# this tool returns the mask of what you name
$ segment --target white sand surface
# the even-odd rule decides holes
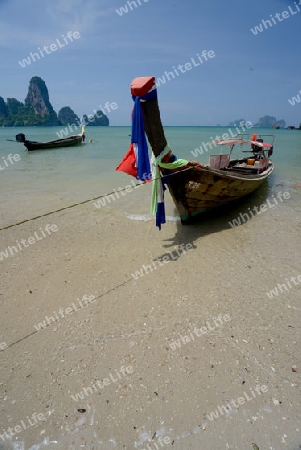
[[[1,262],[1,321],[0,342],[8,346],[0,352],[1,363],[0,396],[1,400],[0,437],[0,450],[75,449],[178,449],[297,450],[301,444],[300,371],[300,314],[301,282],[270,300],[266,294],[278,284],[301,274],[300,255],[300,231],[285,224],[271,230],[267,219],[258,217],[232,230],[227,223],[235,214],[209,218],[192,226],[183,226],[178,222],[168,222],[159,233],[152,222],[130,220],[118,211],[94,208],[91,203],[1,231],[1,249],[27,238],[48,224],[57,224],[58,231]],[[95,300],[38,331],[34,326],[85,296],[96,296]],[[186,343],[184,337],[208,323],[212,330]],[[152,263],[154,268],[135,280],[131,274]],[[224,412],[212,421],[207,417],[219,407]],[[216,326],[218,315],[228,315],[231,319]],[[32,418],[34,412],[45,416],[35,424]],[[89,387],[77,402],[71,397]],[[188,251],[175,253],[181,244],[190,247]],[[243,405],[233,406],[239,397],[247,399]],[[259,396],[255,391],[256,386],[267,386]],[[170,344],[179,339],[179,348],[172,350]],[[222,407],[233,400],[226,414]],[[166,262],[160,265],[154,261],[164,257]],[[130,366],[132,371],[123,375],[121,371]]]

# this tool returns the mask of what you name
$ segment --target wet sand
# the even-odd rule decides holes
[[[35,231],[52,224],[58,226],[58,231],[1,262],[2,286],[0,299],[2,312],[0,342],[9,346],[1,351],[1,406],[0,449],[132,449],[149,450],[165,448],[182,449],[298,449],[300,442],[300,304],[301,282],[270,300],[266,294],[278,284],[301,274],[300,257],[300,230],[279,219],[279,227],[270,229],[268,217],[257,217],[234,229],[227,222],[241,211],[239,207],[223,217],[211,216],[193,226],[183,226],[178,222],[168,222],[159,233],[153,222],[131,221],[119,211],[105,208],[98,210],[90,203],[82,206],[15,227],[1,232],[1,249],[34,235]],[[55,322],[38,331],[35,327],[47,317]],[[131,274],[143,269],[144,275],[135,279]],[[85,295],[92,298],[88,305],[81,301]],[[196,334],[193,330],[206,327],[207,332]],[[208,419],[214,410],[219,417]],[[171,349],[176,340],[179,348]],[[142,266],[152,265],[153,271]]]

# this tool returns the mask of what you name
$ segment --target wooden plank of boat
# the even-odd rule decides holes
[[[192,215],[200,211],[209,209],[221,206],[231,201],[237,200],[251,193],[261,185],[272,171],[274,166],[270,166],[265,173],[250,178],[247,176],[237,176],[220,174],[210,170],[206,171],[198,172],[194,169],[183,173],[179,172],[171,177],[169,181],[169,186],[176,203],[176,205],[180,207],[182,212],[181,216],[184,220],[187,215]]]
[[[20,133],[21,134],[16,136],[17,141],[22,142],[23,142],[28,151],[51,149],[65,147],[80,145],[82,141],[82,135],[73,135],[66,138],[60,139],[55,140],[47,142],[38,142],[27,140],[26,139],[24,134]]]
[[[265,144],[261,138],[257,141],[256,135],[248,139],[243,136],[237,139],[232,139],[215,142],[223,146],[231,146],[228,164],[224,167],[216,168],[209,165],[203,165],[191,162],[189,167],[184,169],[168,170],[161,168],[161,172],[167,182],[170,193],[183,223],[187,223],[191,217],[206,210],[218,207],[241,198],[251,193],[261,185],[273,171],[274,167],[267,155],[271,154],[273,150],[272,144]],[[158,157],[166,147],[167,143],[160,117],[160,113],[157,98],[149,100],[143,100],[141,104],[144,112],[145,130],[154,155]],[[243,158],[239,160],[229,160],[234,145],[250,144],[250,152],[258,161],[259,167],[249,164],[248,158]],[[135,78],[131,85],[132,95],[136,95],[135,90],[136,85],[143,90],[143,84],[149,88],[151,77]],[[154,84],[149,91],[155,91]]]

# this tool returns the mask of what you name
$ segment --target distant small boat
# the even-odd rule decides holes
[[[47,142],[42,142],[30,141],[26,139],[24,133],[19,133],[16,137],[16,142],[23,142],[28,151],[51,149],[65,147],[80,145],[82,142],[82,134],[77,135],[73,135],[66,138],[56,140]]]

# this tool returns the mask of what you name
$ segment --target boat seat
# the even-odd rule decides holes
[[[228,167],[230,162],[230,154],[224,154],[220,155],[210,155],[209,166],[214,169],[223,169]]]
[[[248,166],[242,167],[234,166],[236,167],[231,167],[229,170],[240,173],[245,174],[258,174],[259,170],[258,168],[254,168],[254,166]]]

